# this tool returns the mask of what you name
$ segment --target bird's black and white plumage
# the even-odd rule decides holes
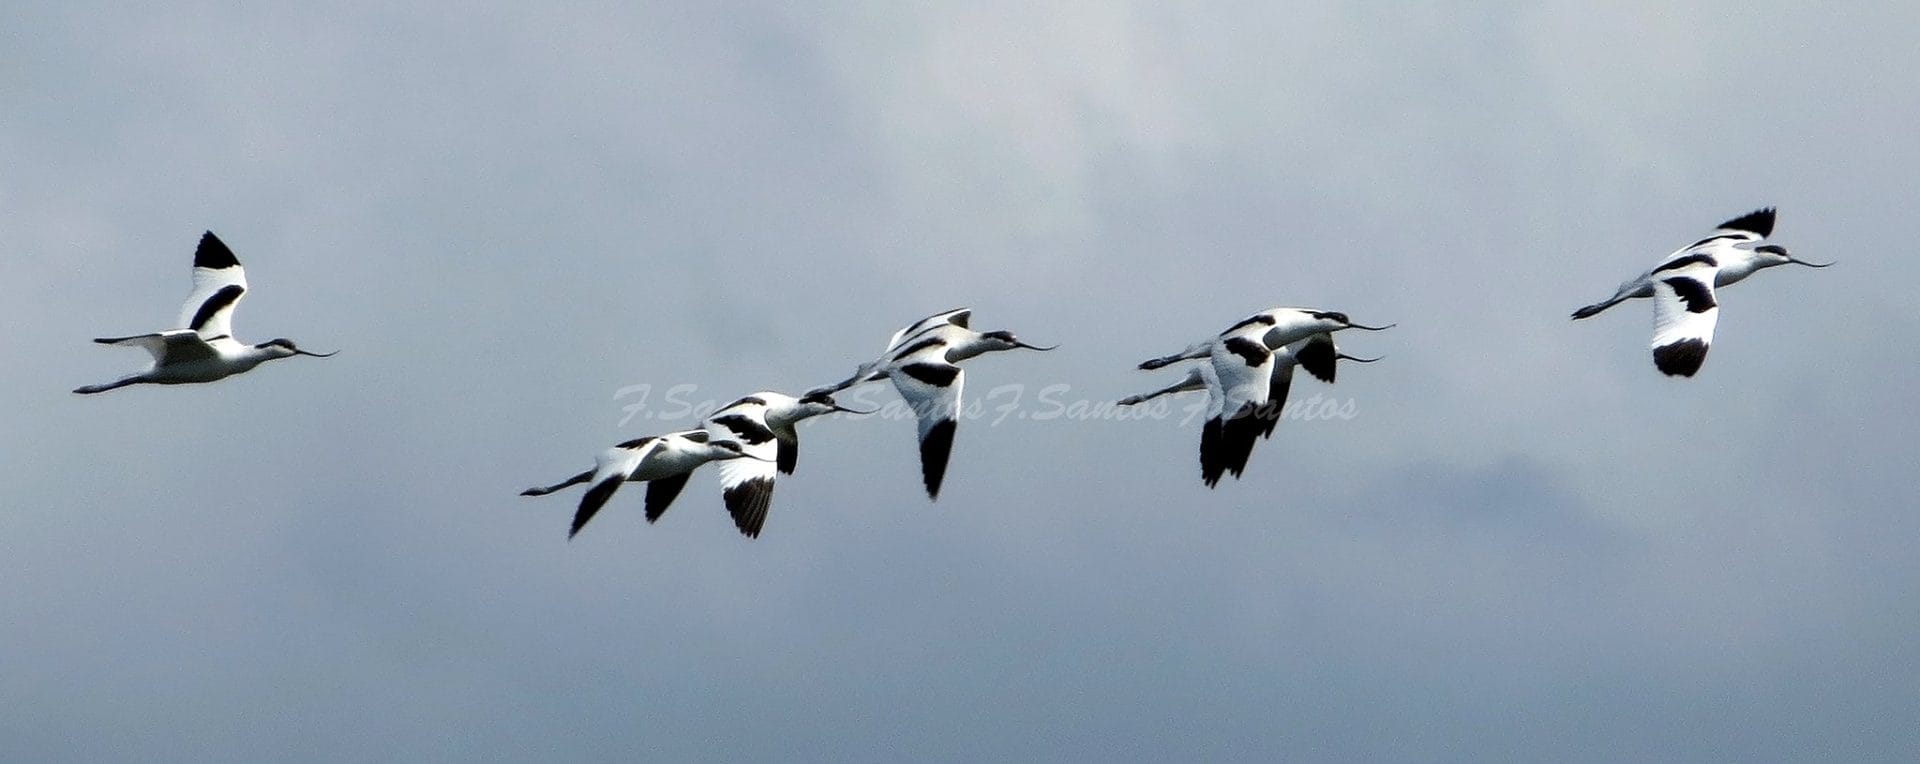
[[[1795,258],[1782,246],[1759,243],[1771,235],[1777,214],[1773,208],[1764,208],[1720,224],[1711,234],[1670,254],[1650,270],[1623,283],[1610,298],[1574,311],[1574,320],[1592,317],[1629,298],[1655,298],[1655,328],[1651,346],[1656,368],[1669,376],[1691,377],[1700,370],[1712,341],[1718,314],[1718,289],[1738,282],[1762,269],[1793,263],[1821,269],[1833,263],[1812,263]]]
[[[852,376],[839,384],[820,389],[816,392],[836,392],[865,382],[888,378],[916,416],[923,481],[930,499],[937,499],[947,467],[958,422],[965,377],[958,363],[985,353],[1020,348],[1045,351],[1055,349],[1023,343],[1008,331],[977,332],[968,327],[971,311],[964,308],[934,314],[894,332],[880,358],[862,365]]]
[[[1656,367],[1666,375],[1693,376],[1704,362],[1718,317],[1718,308],[1713,285],[1718,266],[1712,257],[1696,253],[1665,264],[1653,270],[1655,318],[1651,348]]]
[[[706,430],[689,430],[628,440],[597,455],[595,468],[549,486],[530,488],[521,493],[526,496],[542,496],[585,482],[589,487],[579,503],[568,534],[571,539],[607,502],[623,482],[649,482],[644,511],[649,523],[657,521],[683,489],[692,471],[706,462],[720,460],[741,460],[749,457],[739,442],[713,439]]]
[[[1271,377],[1267,405],[1258,415],[1263,419],[1261,436],[1270,438],[1276,427],[1288,397],[1295,368],[1303,369],[1316,379],[1331,385],[1336,381],[1338,361],[1343,360],[1365,364],[1376,362],[1381,358],[1365,358],[1348,355],[1339,349],[1330,333],[1318,333],[1275,350],[1275,367]]]
[[[106,384],[85,386],[75,389],[74,393],[93,394],[133,384],[178,384],[210,382],[250,370],[265,361],[297,355],[324,357],[333,355],[301,351],[291,340],[277,339],[255,345],[244,344],[233,338],[232,317],[236,306],[249,289],[243,268],[229,248],[209,230],[202,237],[195,254],[192,289],[181,311],[176,330],[122,337],[95,339],[96,343],[143,348],[154,358],[151,368]]]
[[[762,391],[742,398],[716,410],[702,425],[715,436],[739,442],[749,458],[724,461],[718,467],[724,502],[739,531],[748,538],[757,538],[762,531],[771,502],[777,474],[793,474],[798,456],[797,422],[832,412],[864,413],[840,406],[828,393],[815,391],[798,398],[771,391]]]
[[[1200,454],[1203,482],[1213,488],[1225,474],[1242,475],[1256,441],[1273,433],[1290,387],[1293,366],[1305,366],[1317,377],[1331,382],[1336,358],[1343,357],[1333,345],[1332,332],[1353,328],[1375,331],[1391,327],[1354,324],[1344,313],[1301,308],[1278,308],[1249,316],[1212,338],[1190,346],[1183,352],[1142,362],[1141,369],[1156,369],[1184,361],[1200,361],[1203,369],[1191,370],[1184,381],[1152,394],[1125,399],[1121,403],[1137,403],[1162,394],[1190,389],[1206,389],[1209,394],[1207,417],[1202,428]]]
[[[1261,339],[1267,332],[1267,327],[1255,325],[1242,327],[1225,335],[1211,347],[1207,361],[1219,382],[1218,394],[1211,396],[1207,421],[1203,423],[1200,452],[1203,479],[1209,487],[1215,486],[1225,472],[1232,471],[1237,477],[1244,468],[1256,440],[1264,430],[1266,405],[1271,394],[1271,383],[1275,366],[1274,354]]]

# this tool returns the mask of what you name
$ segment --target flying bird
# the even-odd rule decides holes
[[[986,353],[1018,349],[1049,351],[1058,346],[1027,345],[1008,331],[977,332],[969,327],[971,310],[963,308],[931,315],[894,333],[881,357],[860,367],[853,376],[840,383],[815,391],[836,392],[865,382],[889,379],[917,418],[923,481],[930,499],[936,500],[945,474],[958,419],[964,375],[958,363]]]
[[[683,489],[692,471],[710,461],[750,458],[740,443],[729,440],[713,440],[707,431],[696,429],[634,439],[616,445],[596,456],[596,467],[549,486],[530,488],[522,492],[522,496],[544,496],[577,484],[588,483],[589,487],[579,504],[568,534],[570,540],[603,507],[623,482],[649,482],[644,509],[649,523],[657,521]]]
[[[762,391],[737,400],[715,411],[703,424],[704,429],[727,437],[741,444],[745,454],[753,458],[728,460],[718,465],[723,500],[739,531],[748,538],[757,538],[763,528],[772,497],[776,474],[793,474],[797,463],[798,447],[796,424],[802,420],[834,412],[873,414],[840,406],[829,393],[815,391],[798,398],[772,391]]]
[[[1816,268],[1828,267],[1834,263],[1813,263],[1794,258],[1784,246],[1758,243],[1770,236],[1775,223],[1776,209],[1768,207],[1722,223],[1710,235],[1672,253],[1652,269],[1622,284],[1611,298],[1579,309],[1571,315],[1576,320],[1594,316],[1627,299],[1650,297],[1655,299],[1655,325],[1651,348],[1656,368],[1668,376],[1692,377],[1703,365],[1717,321],[1718,306],[1717,289],[1739,282],[1759,270],[1791,263]]]
[[[1305,366],[1314,376],[1330,382],[1334,377],[1334,362],[1343,355],[1333,346],[1332,332],[1353,328],[1378,332],[1394,325],[1372,326],[1353,323],[1344,313],[1301,308],[1277,308],[1250,316],[1210,339],[1192,345],[1180,353],[1149,360],[1139,365],[1143,369],[1157,369],[1187,360],[1200,360],[1205,368],[1190,370],[1186,379],[1152,395],[1128,398],[1135,403],[1164,393],[1203,388],[1209,391],[1208,417],[1202,428],[1200,455],[1203,482],[1213,488],[1228,471],[1237,477],[1243,472],[1257,439],[1271,436],[1289,388],[1294,365]],[[1367,363],[1377,359],[1347,358]]]
[[[1329,384],[1335,380],[1337,359],[1361,363],[1372,363],[1382,359],[1355,357],[1339,351],[1334,345],[1330,334],[1314,335],[1274,351],[1274,367],[1271,372],[1267,400],[1243,415],[1258,422],[1260,436],[1270,438],[1284,410],[1295,367],[1305,368],[1313,377]],[[1211,361],[1190,366],[1186,375],[1180,381],[1149,393],[1129,396],[1118,401],[1118,405],[1138,405],[1162,396],[1188,391],[1207,390],[1209,397],[1208,417],[1210,421],[1218,418],[1225,406],[1224,393]],[[1226,470],[1238,477],[1243,472],[1251,448],[1229,460],[1219,458],[1219,438],[1208,439],[1207,430],[1203,430],[1202,453],[1203,479],[1212,487]]]
[[[1372,363],[1383,359],[1355,357],[1339,350],[1334,344],[1331,335],[1322,333],[1274,351],[1275,365],[1269,386],[1268,400],[1261,410],[1252,413],[1267,420],[1262,435],[1270,437],[1288,397],[1294,367],[1304,368],[1315,378],[1330,384],[1335,381],[1337,360],[1344,360],[1360,363]],[[1117,401],[1118,405],[1129,406],[1141,404],[1160,397],[1183,392],[1206,390],[1218,395],[1218,382],[1211,363],[1198,363],[1189,367],[1186,375],[1178,382],[1148,393],[1128,396]]]
[[[210,382],[251,370],[265,361],[299,355],[327,358],[335,353],[314,353],[298,349],[290,339],[275,339],[255,345],[243,344],[232,337],[231,319],[237,303],[248,291],[244,270],[229,248],[209,230],[202,236],[194,257],[193,288],[183,307],[178,329],[133,336],[94,339],[96,343],[143,348],[154,357],[151,368],[109,383],[79,387],[72,392],[91,395],[135,384],[178,384]]]

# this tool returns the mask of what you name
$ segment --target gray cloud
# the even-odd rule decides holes
[[[290,10],[201,2],[147,11],[83,4],[7,9],[0,55],[0,227],[7,317],[0,537],[5,539],[0,756],[28,760],[314,758],[1207,758],[1904,759],[1914,747],[1911,452],[1902,416],[1919,379],[1894,342],[1917,331],[1900,237],[1915,175],[1912,11],[1643,5],[1451,8],[882,5],[800,10],[776,4]],[[719,397],[837,380],[905,320],[955,305],[1061,351],[971,362],[970,392],[1013,383],[1104,401],[1159,383],[1132,364],[1279,303],[1325,305],[1401,328],[1345,342],[1388,361],[1295,389],[1352,399],[1354,419],[1286,422],[1239,482],[1199,486],[1192,425],[1064,418],[963,424],[942,502],[925,503],[906,423],[855,419],[813,422],[762,539],[737,539],[704,475],[657,526],[623,500],[568,544],[571,499],[514,496],[650,425],[620,425],[622,385],[693,383]],[[1765,274],[1727,293],[1714,355],[1699,379],[1673,383],[1649,367],[1643,305],[1574,325],[1564,316],[1726,215],[1778,203],[1781,241],[1838,269]],[[159,327],[186,289],[186,255],[201,228],[218,230],[250,268],[239,330],[343,354],[277,363],[219,385],[67,396],[143,361],[85,339]]]

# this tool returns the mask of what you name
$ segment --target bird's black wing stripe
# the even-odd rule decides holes
[[[922,340],[901,350],[894,354],[895,357],[904,357],[928,348],[945,344],[944,340],[936,337]]]
[[[961,371],[958,366],[929,363],[912,363],[901,367],[901,371],[911,377],[923,383],[943,388],[950,386]]]
[[[736,434],[737,438],[745,443],[755,445],[767,442],[775,437],[771,429],[763,423],[745,415],[730,414],[714,418],[712,422]]]
[[[1661,265],[1654,269],[1653,273],[1657,274],[1665,271],[1679,269],[1694,264],[1702,264],[1712,267],[1717,267],[1717,262],[1712,256],[1696,253],[1675,259]]]
[[[1249,367],[1259,366],[1267,361],[1271,356],[1271,352],[1262,343],[1243,337],[1233,337],[1227,339],[1223,345],[1226,350],[1242,357]]]
[[[196,312],[188,328],[198,331],[219,311],[233,304],[244,294],[246,288],[238,284],[230,284],[220,289],[206,299]]]
[[[1663,280],[1686,304],[1687,311],[1694,313],[1704,313],[1717,307],[1710,287],[1695,279],[1686,277],[1672,277]]]
[[[1264,313],[1251,316],[1238,322],[1220,334],[1224,335],[1231,334],[1241,329],[1254,325],[1273,325],[1277,320],[1273,317]]]

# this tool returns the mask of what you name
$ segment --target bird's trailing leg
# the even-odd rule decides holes
[[[75,389],[71,392],[78,394],[96,394],[131,385],[149,381],[138,375],[123,378],[110,383],[84,386]]]

